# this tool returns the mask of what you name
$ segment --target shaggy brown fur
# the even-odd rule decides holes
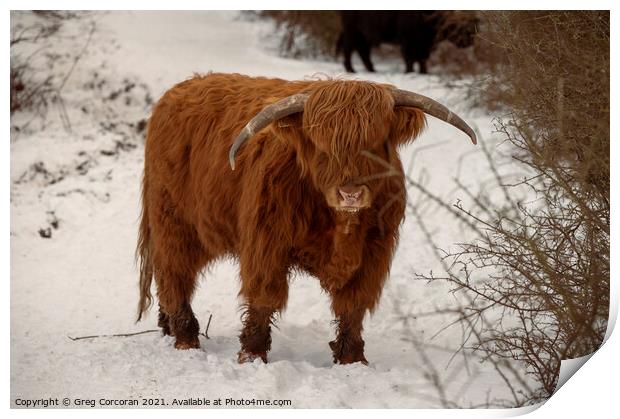
[[[240,260],[241,294],[247,306],[241,334],[240,362],[260,358],[266,361],[271,342],[270,327],[274,314],[285,309],[288,295],[288,274],[296,268],[314,275],[330,295],[338,327],[336,339],[330,343],[336,363],[366,362],[361,332],[364,315],[376,307],[389,270],[405,208],[404,178],[396,147],[416,137],[425,124],[424,114],[416,108],[394,107],[391,86],[359,81],[332,80],[291,82],[278,79],[252,78],[236,74],[211,74],[192,78],[173,87],[158,101],[150,121],[146,140],[141,220],[138,253],[141,260],[139,318],[151,304],[150,283],[155,278],[161,314],[159,324],[165,332],[176,336],[176,348],[198,348],[198,324],[189,306],[199,271],[218,258],[233,256]],[[237,153],[237,169],[232,172],[227,159],[231,144],[244,125],[267,105],[300,92],[310,93],[303,113],[291,115],[271,124],[246,142]],[[325,199],[335,188],[354,183],[364,185],[370,206],[355,213],[336,211]]]

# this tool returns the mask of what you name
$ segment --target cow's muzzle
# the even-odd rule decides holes
[[[369,188],[365,185],[346,184],[341,186],[331,188],[326,196],[328,204],[337,211],[356,213],[365,208],[369,207],[371,203],[371,194]]]

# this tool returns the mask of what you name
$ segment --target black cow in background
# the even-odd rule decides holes
[[[404,11],[382,10],[380,11],[341,11],[342,31],[338,40],[337,51],[344,51],[344,65],[347,72],[354,72],[351,62],[351,56],[354,51],[358,52],[366,69],[371,72],[375,72],[370,57],[371,48],[382,43],[399,44],[406,67],[405,73],[412,72],[414,63],[419,62],[420,73],[427,73],[426,61],[429,57],[435,45],[443,40],[448,40],[461,49],[472,45],[476,31],[477,19],[472,17],[453,19],[453,12],[447,11]]]

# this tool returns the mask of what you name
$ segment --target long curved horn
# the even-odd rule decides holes
[[[415,93],[406,90],[394,89],[392,94],[395,101],[395,106],[408,106],[415,107],[430,115],[446,122],[454,126],[467,134],[470,138],[473,144],[477,144],[477,140],[476,135],[472,128],[459,117],[443,105],[428,97]]]
[[[229,153],[229,160],[232,170],[235,170],[235,157],[238,150],[246,140],[264,128],[272,122],[280,119],[295,113],[302,112],[306,101],[309,95],[305,93],[290,96],[270,105],[267,106],[253,118],[249,121],[237,137],[231,147]]]

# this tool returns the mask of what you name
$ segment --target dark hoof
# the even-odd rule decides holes
[[[176,349],[183,350],[192,349],[196,349],[200,348],[199,340],[196,338],[197,339],[188,342],[176,340],[175,345],[174,345]]]
[[[364,355],[363,350],[363,345],[361,350],[353,350],[346,354],[341,345],[338,345],[337,341],[332,341],[328,343],[333,353],[333,363],[338,364],[344,365],[360,362],[364,365],[368,365],[368,362]]]
[[[247,352],[241,349],[238,353],[238,362],[239,364],[250,363],[254,362],[255,360],[260,358],[264,363],[267,363],[267,353],[265,352],[256,353]]]
[[[160,327],[164,336],[171,336],[173,335],[170,327],[169,321],[169,317],[162,311],[161,307],[160,307],[158,319],[158,327]]]
[[[165,336],[174,336],[169,326],[167,324],[165,325],[158,325],[161,327],[162,335]]]
[[[171,335],[176,336],[175,348],[180,349],[196,349],[200,347],[198,336],[199,334],[199,325],[197,320],[191,311],[191,309],[186,309],[178,315],[169,318],[168,324],[170,325],[168,329]],[[165,329],[163,329],[163,330],[165,334]]]

